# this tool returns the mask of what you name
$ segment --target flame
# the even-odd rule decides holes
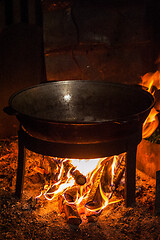
[[[154,108],[153,107],[149,115],[145,121],[143,125],[142,137],[145,138],[147,138],[152,135],[153,132],[155,131],[159,124],[158,117],[157,118],[158,111]],[[156,71],[155,73],[149,73],[145,74],[142,78],[142,86],[146,87],[149,92],[154,96],[156,90],[160,89],[160,71]]]
[[[115,170],[116,160],[117,159],[116,156],[117,155],[113,156],[114,160],[113,159],[112,169],[112,173],[111,177],[112,175],[111,182],[112,187],[114,184],[114,174]]]
[[[91,214],[96,214],[102,211],[109,203],[112,195],[115,188],[114,186],[116,182],[114,175],[117,170],[121,164],[120,163],[124,157],[126,153],[124,153],[119,155],[110,157],[91,159],[58,159],[58,163],[59,171],[57,179],[54,183],[49,185],[45,185],[40,195],[35,198],[39,198],[43,196],[48,200],[52,200],[57,199],[57,197],[61,195],[63,198],[65,203],[69,205],[74,205],[79,213],[79,215],[85,214],[87,216]],[[57,158],[53,158],[52,161],[57,161]]]
[[[155,73],[146,73],[142,78],[142,85],[148,88],[148,90],[150,93],[154,93],[154,91],[153,87],[157,87],[155,88],[160,89],[160,71],[156,71]]]
[[[157,128],[159,124],[159,121],[157,116],[158,112],[154,109],[156,108],[152,108],[150,113],[146,120],[145,121],[143,125],[143,129],[142,134],[143,138],[147,138],[152,135],[152,134]]]

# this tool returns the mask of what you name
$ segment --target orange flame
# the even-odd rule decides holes
[[[157,128],[159,124],[159,121],[157,116],[158,112],[154,109],[156,108],[152,108],[150,113],[146,120],[145,121],[143,125],[143,129],[142,134],[143,138],[147,138],[152,135],[152,134]]]
[[[160,89],[160,71],[156,71],[155,73],[146,73],[142,78],[142,85],[148,88],[148,90],[150,93],[154,93],[154,90],[151,88],[156,87],[158,89]]]
[[[109,201],[113,193],[114,185],[114,180],[115,168],[119,165],[120,167],[120,160],[124,157],[126,153],[124,153],[117,156],[103,158],[89,159],[60,159],[59,170],[59,174],[55,183],[51,185],[45,185],[40,195],[35,198],[41,197],[42,195],[48,200],[52,200],[56,198],[60,195],[62,195],[66,203],[72,205],[76,206],[78,212],[81,216],[82,208],[86,215],[86,216],[91,213],[98,213],[102,211],[109,203]],[[76,178],[74,174],[77,170],[78,177],[85,175],[86,182],[81,185],[76,182]],[[74,171],[71,170],[74,169]]]
[[[153,132],[155,131],[159,124],[158,117],[157,118],[158,111],[154,108],[153,107],[149,115],[145,121],[143,125],[142,137],[145,138],[147,138],[152,135]],[[154,96],[156,90],[159,89],[160,89],[160,71],[156,71],[155,73],[149,73],[145,74],[142,78],[142,86],[145,86],[150,93]]]

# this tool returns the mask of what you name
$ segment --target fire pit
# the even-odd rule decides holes
[[[18,165],[16,189],[16,194],[20,199],[23,189],[23,181],[25,166],[25,148],[40,154],[57,157],[70,158],[84,158],[86,159],[112,156],[126,152],[125,167],[125,200],[126,206],[132,205],[135,200],[135,180],[136,158],[136,152],[137,146],[141,140],[142,134],[142,125],[154,104],[154,100],[151,94],[147,92],[140,87],[131,86],[122,84],[104,82],[86,81],[77,80],[75,81],[61,81],[44,83],[23,90],[15,94],[10,98],[8,112],[15,114],[20,122],[20,129],[18,134],[19,140],[19,146]]]

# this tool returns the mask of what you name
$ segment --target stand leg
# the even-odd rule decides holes
[[[16,186],[16,190],[15,195],[19,198],[23,197],[22,196],[24,182],[25,166],[25,150],[22,137],[21,136],[20,130],[18,133],[18,164],[17,175]]]
[[[126,161],[125,181],[125,203],[126,207],[128,207],[132,206],[135,202],[135,193],[136,183],[135,185],[136,177],[136,158],[137,146],[131,146],[127,152]]]

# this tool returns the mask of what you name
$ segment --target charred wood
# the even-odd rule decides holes
[[[65,215],[66,220],[68,224],[75,225],[80,225],[82,221],[78,213],[77,209],[75,205],[68,205],[64,200],[63,205],[63,207]]]
[[[119,166],[116,171],[115,177],[113,183],[113,188],[111,189],[115,190],[116,190],[116,189],[118,186],[124,174],[125,170],[126,155],[126,153],[122,158],[122,159]]]
[[[67,161],[64,161],[63,163],[66,173],[67,171],[68,173],[69,169],[72,176],[75,180],[78,185],[84,185],[86,182],[86,178],[82,173],[81,174],[79,170],[76,170],[76,169],[71,163],[68,159]]]
[[[65,200],[69,203],[70,202],[71,203],[72,201],[72,203],[76,201],[78,193],[78,191],[77,187],[72,187],[68,189],[64,192],[64,196]]]
[[[90,191],[88,195],[87,201],[86,201],[87,203],[86,204],[90,202],[93,202],[95,197],[95,195],[101,181],[101,178],[105,167],[104,165],[100,167],[95,174],[93,178],[93,184]]]
[[[78,185],[84,185],[86,182],[86,177],[82,174],[78,171],[80,170],[73,170],[75,169],[71,170],[71,174],[75,180]]]

